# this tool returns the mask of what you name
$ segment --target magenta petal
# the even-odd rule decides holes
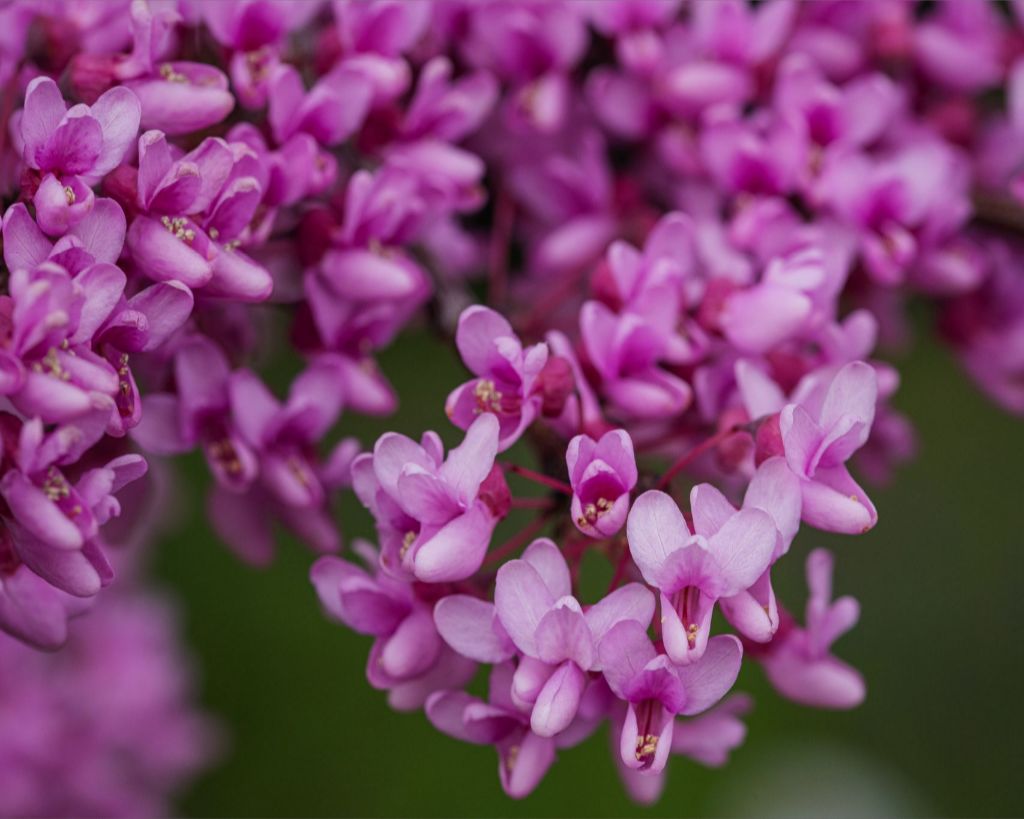
[[[731,343],[742,352],[762,353],[768,351],[784,340],[794,337],[804,326],[812,310],[811,300],[803,293],[780,286],[766,284],[733,294],[728,298],[720,319],[723,331]]]
[[[531,729],[540,737],[552,737],[566,729],[576,716],[587,677],[575,662],[568,660],[560,665],[543,686],[538,696],[531,713]]]
[[[451,495],[449,486],[438,476],[415,465],[408,465],[399,477],[397,485],[398,491],[397,499],[402,509],[411,517],[423,523],[438,526],[442,526],[461,513],[462,508]]]
[[[141,114],[141,105],[137,97],[127,88],[119,86],[106,91],[91,107],[91,114],[101,126],[103,137],[103,149],[88,175],[91,180],[98,180],[110,172],[123,161],[137,135]]]
[[[758,508],[768,513],[773,519],[781,538],[781,550],[776,554],[775,558],[786,552],[798,531],[801,513],[801,495],[800,480],[792,473],[783,457],[772,457],[762,463],[751,480],[744,498],[744,508]]]
[[[66,233],[89,213],[94,205],[95,199],[93,191],[76,176],[61,180],[52,174],[47,174],[42,180],[33,198],[37,221],[41,229],[47,234],[53,236],[61,236]]]
[[[51,547],[62,550],[79,550],[83,544],[83,535],[76,525],[63,514],[55,503],[49,500],[42,490],[31,483],[19,472],[11,470],[0,481],[0,492],[8,504],[16,520],[36,537]]]
[[[18,550],[20,557],[31,570],[48,583],[69,594],[78,597],[93,597],[103,588],[106,571],[101,572],[83,551],[75,550],[56,550],[30,536],[19,538]]]
[[[238,251],[224,251],[215,253],[211,266],[211,276],[203,291],[204,295],[244,302],[260,302],[269,298],[273,290],[273,279],[268,271],[245,254]]]
[[[490,371],[495,339],[502,337],[514,338],[515,334],[507,320],[495,311],[482,306],[475,305],[464,310],[460,316],[456,333],[456,345],[464,363],[475,375],[484,376]]]
[[[24,144],[24,156],[30,167],[41,168],[36,157],[43,150],[63,119],[67,109],[66,104],[56,83],[50,77],[40,76],[32,80],[27,87],[23,112],[20,123],[22,140]]]
[[[555,667],[527,655],[520,657],[512,679],[510,697],[515,707],[525,710],[530,710],[547,680],[554,671]]]
[[[720,705],[694,719],[676,722],[672,739],[672,752],[687,756],[709,767],[719,767],[725,764],[731,751],[741,745],[746,737],[747,729],[741,717],[751,710],[752,702],[748,695],[736,694],[723,701]]]
[[[160,347],[168,337],[182,326],[191,313],[194,302],[194,298],[190,289],[180,282],[171,281],[157,283],[140,291],[128,301],[128,307],[141,313],[146,317],[148,325],[148,334],[142,350],[149,351]]]
[[[690,500],[695,532],[709,538],[716,534],[736,513],[736,509],[715,486],[707,483],[695,485],[691,491]]]
[[[430,694],[425,704],[425,713],[431,724],[439,731],[460,740],[477,744],[491,744],[491,740],[480,737],[467,728],[464,718],[467,707],[473,704],[484,704],[464,691],[444,690]]]
[[[20,566],[12,573],[7,575],[0,586],[0,629],[41,649],[52,650],[60,647],[66,641],[69,612],[68,598],[64,592],[52,586],[34,573],[26,566]]]
[[[643,670],[645,666],[657,657],[657,653],[647,634],[647,627],[634,620],[622,620],[609,630],[598,646],[599,661],[608,685],[620,698],[624,698],[626,689]]]
[[[203,287],[214,273],[209,259],[184,240],[178,238],[166,227],[155,220],[140,216],[133,221],[127,233],[127,246],[135,261],[146,275],[158,281],[178,280],[192,288]]]
[[[126,218],[121,208],[113,199],[98,198],[89,213],[70,230],[71,234],[80,240],[84,249],[93,256],[96,262],[116,263],[122,251],[126,234]]]
[[[170,63],[172,71],[188,76],[187,82],[174,82],[159,78],[130,81],[126,85],[138,98],[142,106],[141,126],[146,129],[156,129],[171,135],[186,134],[201,130],[222,121],[234,107],[234,98],[227,88],[227,79],[222,72],[211,66],[194,63]]]
[[[3,256],[5,264],[10,271],[31,270],[47,259],[52,249],[52,245],[31,217],[25,204],[19,202],[11,206],[4,215],[3,224]]]
[[[479,569],[486,553],[494,526],[496,522],[487,509],[480,503],[476,503],[465,513],[444,526],[439,532],[416,548],[413,563],[416,577],[425,582],[450,582],[467,578]]]
[[[701,592],[696,592],[697,596],[695,610],[690,613],[688,623],[684,624],[671,598],[664,594],[660,595],[662,637],[667,655],[674,662],[682,666],[699,661],[705,653],[709,640],[712,614],[716,600]],[[697,627],[694,632],[689,631],[691,626]],[[685,594],[689,591],[685,589],[680,594]]]
[[[103,146],[103,137],[102,130],[97,120],[87,115],[66,117],[52,134],[46,144],[36,151],[35,158],[39,168],[63,175],[82,174],[87,173],[93,166],[100,154]]]

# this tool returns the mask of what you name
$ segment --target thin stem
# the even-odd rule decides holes
[[[547,523],[553,511],[549,510],[535,519],[521,530],[491,552],[483,563],[482,568],[491,566],[502,561],[532,539]]]
[[[608,588],[606,595],[615,590],[625,578],[627,567],[631,557],[631,554],[627,544],[623,543],[621,549],[621,553]]]
[[[712,449],[724,440],[738,431],[739,427],[731,426],[720,431],[678,458],[663,475],[656,486],[657,489],[664,489],[677,474],[706,452]]]
[[[494,226],[488,250],[489,281],[488,290],[488,300],[491,305],[499,307],[505,303],[507,288],[509,254],[515,214],[514,203],[503,185],[499,190],[495,204]]]
[[[507,466],[508,471],[552,489],[556,490],[564,494],[572,495],[573,491],[570,485],[558,480],[526,468],[515,464],[511,464]]]

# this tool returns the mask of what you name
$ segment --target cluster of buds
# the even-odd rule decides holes
[[[114,580],[113,549],[144,538],[152,505],[129,502],[148,476],[145,456],[202,451],[213,479],[208,515],[223,540],[247,563],[271,562],[279,523],[320,554],[311,577],[329,614],[375,640],[366,674],[397,709],[423,709],[440,731],[499,750],[501,783],[516,798],[534,789],[556,756],[610,719],[623,778],[637,800],[655,799],[671,752],[719,765],[742,739],[746,697],[729,694],[744,657],[759,663],[780,694],[815,707],[852,708],[865,696],[861,676],[829,651],[859,615],[852,598],[831,599],[832,558],[820,549],[806,555],[810,599],[802,627],[775,596],[770,575],[802,527],[859,536],[877,524],[877,510],[849,468],[882,481],[914,450],[911,425],[890,406],[900,375],[875,352],[910,337],[907,304],[924,300],[970,376],[1007,410],[1024,414],[1024,14],[1021,7],[960,0],[920,7],[908,2],[605,0],[599,3],[525,0],[119,0],[13,1],[0,8],[0,180],[4,271],[0,310],[0,630],[38,648],[58,649],[75,618]],[[375,359],[414,320],[453,341],[472,377],[449,393],[445,413],[464,438],[447,452],[438,433],[383,435],[372,448],[336,432],[345,411],[387,416],[400,399]],[[333,501],[351,488],[375,520],[379,543],[353,542],[361,566],[344,557]],[[256,371],[294,351],[298,373],[280,398]],[[486,702],[465,690],[480,664],[491,666]],[[608,584],[587,582],[586,557],[606,558]],[[716,607],[733,632],[711,628]]]

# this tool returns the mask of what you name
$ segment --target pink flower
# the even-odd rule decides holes
[[[605,678],[613,692],[628,704],[620,735],[619,752],[622,763],[628,768],[656,773],[663,770],[672,746],[676,715],[695,715],[708,709],[724,696],[733,685],[739,672],[742,650],[739,640],[731,635],[719,635],[708,642],[706,651],[699,660],[684,666],[675,666],[665,654],[659,654],[648,637],[644,626],[634,620],[624,620],[613,627],[600,643],[599,654]]]
[[[576,436],[570,442],[565,456],[573,492],[571,511],[573,522],[580,531],[592,537],[610,537],[619,531],[625,521],[629,506],[629,496],[637,481],[638,475],[631,437],[624,429],[608,431],[597,442],[585,435]]]
[[[693,488],[691,496],[695,534],[691,534],[683,515],[671,497],[660,491],[649,491],[640,496],[633,505],[627,523],[627,535],[631,554],[646,581],[661,591],[662,632],[667,654],[676,663],[691,663],[701,658],[708,644],[713,607],[719,599],[731,597],[753,587],[769,565],[776,545],[777,531],[772,518],[762,510],[752,507],[736,511],[710,485],[702,484]]]
[[[867,440],[875,414],[877,383],[874,369],[862,362],[851,362],[838,371],[822,395],[820,390],[801,403],[789,404],[782,410],[779,423],[786,460],[801,482],[803,520],[820,529],[850,534],[866,532],[877,522],[877,513],[872,503],[850,475],[845,463]]]
[[[828,550],[816,549],[809,554],[806,563],[807,581],[811,592],[806,608],[806,624],[803,629],[789,622],[758,657],[772,685],[783,695],[799,703],[821,708],[849,709],[858,706],[865,697],[865,685],[862,677],[855,669],[830,654],[831,643],[855,625],[859,617],[859,605],[855,599],[848,596],[831,601],[833,560]]]
[[[557,547],[550,540],[540,539],[531,544],[520,559],[507,562],[498,572],[495,590],[495,609],[500,622],[515,645],[525,656],[514,677],[512,691],[515,700],[531,706],[531,729],[540,736],[554,736],[567,728],[575,717],[587,682],[587,671],[601,669],[596,649],[610,629],[622,620],[635,620],[643,629],[648,626],[654,612],[654,596],[640,584],[630,584],[616,590],[584,612],[578,601],[572,596],[569,569]]]
[[[498,422],[487,413],[471,424],[462,443],[444,458],[442,444],[435,432],[425,433],[421,445],[398,433],[387,433],[377,441],[373,453],[357,457],[352,466],[353,485],[358,497],[375,517],[382,546],[381,564],[392,572],[431,582],[462,580],[474,573],[481,565],[497,520],[504,511],[496,507],[493,497],[484,491],[498,448]]]
[[[456,388],[447,398],[446,411],[450,419],[461,429],[467,429],[480,415],[490,415],[497,419],[499,431],[499,451],[503,451],[513,444],[538,415],[542,404],[542,397],[537,389],[538,379],[548,360],[547,345],[539,344],[524,348],[508,321],[491,309],[480,306],[466,308],[460,317],[456,337],[456,344],[463,361],[476,378]]]
[[[95,199],[90,187],[116,167],[130,149],[139,127],[140,103],[132,92],[123,88],[110,89],[91,106],[75,105],[69,111],[56,84],[49,77],[37,77],[29,85],[19,123],[23,157],[28,166],[39,171],[42,176],[33,198],[37,221],[46,234],[60,236],[79,222],[92,210]]]

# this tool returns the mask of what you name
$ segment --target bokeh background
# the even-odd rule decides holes
[[[881,523],[867,536],[847,539],[804,530],[773,575],[780,598],[801,613],[804,599],[803,556],[816,545],[834,547],[837,558],[837,593],[854,593],[863,605],[860,625],[836,645],[836,653],[861,669],[869,682],[868,702],[851,713],[806,710],[774,695],[752,662],[736,686],[755,695],[748,740],[723,770],[708,770],[686,760],[673,759],[667,790],[660,803],[648,810],[629,803],[617,779],[605,731],[561,756],[535,794],[522,803],[506,799],[498,784],[496,755],[490,749],[465,745],[436,732],[421,714],[396,714],[364,680],[368,640],[324,619],[307,579],[311,554],[284,538],[275,565],[263,571],[244,567],[212,534],[203,517],[206,472],[196,460],[178,464],[191,475],[173,527],[158,546],[154,565],[158,583],[180,599],[186,636],[200,665],[202,699],[222,719],[229,737],[222,760],[184,796],[177,810],[192,816],[604,816],[771,815],[1019,815],[1024,813],[1024,637],[1021,633],[1024,587],[1024,426],[986,401],[935,342],[921,341],[898,359],[904,382],[894,404],[916,422],[920,453],[888,487],[872,489]],[[389,427],[417,436],[425,427],[449,433],[442,397],[465,376],[448,347],[424,333],[412,333],[381,357],[404,402],[397,417],[380,421],[349,417],[342,426],[367,442]],[[346,537],[371,534],[370,518],[352,501],[341,509]]]

